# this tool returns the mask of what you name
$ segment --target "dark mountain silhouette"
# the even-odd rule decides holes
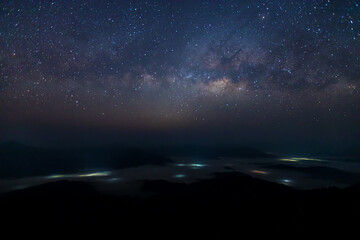
[[[130,147],[116,146],[88,148],[60,149],[55,149],[36,147],[32,147],[12,142],[6,143],[0,145],[0,178],[14,178],[43,175],[76,173],[85,169],[116,169],[139,166],[148,164],[161,165],[171,161],[162,155],[149,151]]]
[[[34,229],[52,229],[56,231],[64,231],[70,234],[72,230],[80,231],[83,236],[92,235],[95,230],[101,231],[102,235],[108,232],[115,233],[123,238],[147,238],[152,235],[159,239],[232,239],[236,236],[240,238],[246,234],[259,237],[280,236],[295,236],[317,232],[324,236],[336,233],[356,233],[359,225],[360,203],[359,185],[347,189],[331,188],[304,191],[296,190],[286,186],[261,180],[237,173],[220,173],[215,175],[213,179],[203,180],[190,184],[174,183],[163,181],[144,181],[143,190],[143,196],[134,197],[126,196],[113,196],[101,194],[87,183],[62,181],[0,195],[0,208],[2,219],[6,219],[6,223],[2,225],[3,229],[28,227]]]
[[[320,166],[300,167],[293,166],[284,164],[275,164],[273,165],[266,165],[263,167],[270,169],[286,170],[288,172],[297,172],[307,174],[313,178],[327,179],[331,180],[335,180],[338,182],[347,184],[350,183],[350,184],[356,182],[360,180],[360,175],[359,173],[344,171],[337,169],[329,167]]]
[[[254,149],[245,147],[233,146],[212,146],[190,145],[184,146],[177,146],[158,148],[157,151],[167,155],[180,156],[187,157],[210,158],[228,157],[241,158],[270,158],[275,157],[274,155],[267,153]]]
[[[75,181],[62,180],[57,182],[52,182],[20,190],[11,191],[6,194],[2,195],[5,198],[16,198],[21,197],[19,198],[25,197],[36,198],[40,196],[43,199],[54,200],[68,197],[72,199],[77,198],[82,198],[93,197],[99,195],[99,193],[92,185],[85,182]]]
[[[274,156],[257,150],[241,147],[215,147],[195,146],[142,149],[132,147],[116,146],[111,146],[87,148],[78,148],[56,149],[26,146],[15,142],[9,142],[0,145],[0,178],[14,178],[49,175],[56,174],[69,174],[83,171],[85,169],[118,169],[132,167],[149,164],[158,165],[163,165],[171,161],[168,157],[164,157],[169,155],[205,158],[234,157],[239,158],[269,158]]]

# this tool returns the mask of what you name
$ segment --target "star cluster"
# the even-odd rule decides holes
[[[321,124],[336,123],[358,128],[359,113],[360,47],[360,1],[324,0],[311,0],[291,1],[287,0],[195,1],[66,1],[1,1],[0,6],[0,75],[1,122],[5,125],[16,124],[30,124],[70,125],[76,123],[85,125],[144,128],[172,128],[176,127],[213,126],[267,128],[274,125],[289,128]]]

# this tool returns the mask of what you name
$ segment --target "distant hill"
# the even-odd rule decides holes
[[[228,157],[241,158],[270,158],[275,156],[256,150],[242,147],[200,146],[190,146],[170,147],[147,149],[141,149],[132,147],[116,146],[112,146],[88,148],[76,148],[58,149],[37,147],[33,147],[13,142],[0,144],[0,178],[14,178],[49,175],[56,174],[67,174],[79,172],[85,169],[117,169],[140,166],[148,164],[157,165],[163,165],[171,160],[164,156],[178,156],[187,157],[210,158]]]
[[[184,146],[175,146],[169,147],[157,148],[157,151],[167,155],[187,157],[210,158],[230,157],[237,158],[272,158],[277,156],[251,148],[236,146],[212,146],[190,145],[186,145]]]
[[[329,167],[321,166],[299,167],[283,164],[275,164],[273,165],[264,165],[265,168],[272,169],[285,170],[288,172],[297,172],[309,175],[313,178],[327,179],[331,180],[335,180],[338,182],[346,184],[350,184],[356,182],[360,180],[360,173],[359,173],[344,171],[337,169]]]
[[[214,178],[203,180],[189,184],[179,183],[173,183],[161,180],[149,181],[144,181],[143,187],[143,191],[150,193],[154,193],[165,196],[173,194],[180,198],[187,195],[197,199],[204,199],[208,198],[215,199],[227,199],[232,201],[232,199],[253,200],[253,199],[278,198],[291,194],[295,192],[292,188],[272,182],[266,181],[236,172],[229,172],[225,173],[215,173]]]
[[[135,148],[119,146],[88,148],[60,149],[55,149],[36,147],[32,147],[12,142],[6,143],[0,145],[0,178],[14,178],[34,176],[44,175],[76,173],[85,169],[97,168],[102,169],[116,169],[139,166],[148,164],[161,165],[171,161],[171,160],[159,154],[153,152]]]
[[[9,199],[20,198],[39,198],[51,200],[67,198],[67,197],[72,199],[77,198],[82,198],[93,197],[99,195],[99,192],[91,184],[84,182],[78,181],[74,181],[63,180],[56,182],[51,182],[36,186],[19,190],[15,190],[7,193],[0,196],[1,197]]]

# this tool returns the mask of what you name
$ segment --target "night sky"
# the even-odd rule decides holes
[[[188,144],[240,144],[270,151],[349,155],[359,152],[360,144],[360,1],[326,0],[284,0],[192,1],[188,0],[166,1],[13,1],[3,0],[0,4],[0,141],[16,140],[34,144],[50,143],[54,144],[93,141],[98,143],[113,142]]]

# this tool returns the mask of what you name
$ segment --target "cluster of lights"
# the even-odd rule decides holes
[[[184,174],[176,174],[172,177],[177,178],[184,178],[187,176]]]
[[[180,167],[184,167],[199,168],[205,167],[208,165],[203,164],[193,163],[189,164],[185,164],[181,163],[182,164],[176,164],[176,166]]]
[[[282,179],[281,182],[286,185],[290,185],[292,182],[292,180],[288,179]]]
[[[77,174],[64,174],[52,175],[45,178],[51,179],[68,178],[78,178],[95,177],[102,177],[109,176],[110,174],[110,172],[95,172],[95,173]]]
[[[307,161],[310,161],[323,162],[324,160],[313,158],[282,158],[284,159],[280,159],[280,161],[291,162]]]
[[[112,178],[106,179],[107,182],[117,182],[122,180],[122,178],[116,177]]]
[[[270,174],[268,172],[260,170],[252,170],[249,172],[257,174],[265,175]]]

